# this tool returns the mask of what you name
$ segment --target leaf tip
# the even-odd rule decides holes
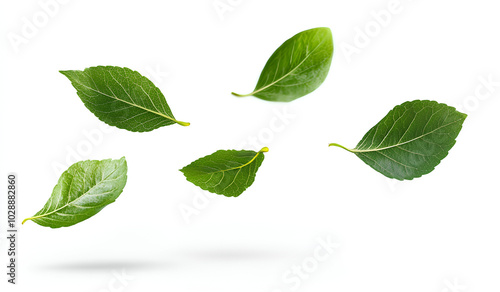
[[[328,27],[318,27],[314,29],[318,30],[322,30],[328,32],[332,33],[331,32],[331,29]],[[312,30],[314,30],[313,28]]]

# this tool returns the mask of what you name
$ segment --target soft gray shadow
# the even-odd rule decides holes
[[[113,261],[91,262],[64,262],[52,264],[45,266],[40,266],[40,269],[44,270],[77,272],[78,271],[99,271],[106,270],[104,271],[128,269],[129,270],[150,270],[167,269],[173,267],[174,265],[170,263],[166,263],[154,261]]]
[[[227,261],[256,260],[272,260],[288,258],[294,255],[281,250],[263,249],[220,249],[199,250],[188,252],[184,252],[184,255],[190,257],[197,259],[206,260],[223,260]]]

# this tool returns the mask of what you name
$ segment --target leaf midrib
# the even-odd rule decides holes
[[[88,194],[90,191],[99,185],[104,182],[113,174],[118,170],[118,167],[116,167],[109,175],[104,178],[99,182],[97,184],[93,186],[83,194],[74,200],[70,202],[68,201],[66,204],[59,208],[55,210],[48,213],[32,217],[28,218],[26,218],[23,222],[23,223],[28,220],[32,220],[42,218],[53,214],[65,208],[79,200],[81,198]]]
[[[318,48],[326,41],[324,40],[322,40],[310,53],[305,56],[305,57],[300,63],[287,73],[278,79],[263,87],[259,89],[254,91],[250,94],[248,95],[253,95],[262,91],[278,83],[290,75],[302,65],[316,50]]]
[[[141,109],[155,114],[168,119],[176,123],[180,122],[171,117],[167,115],[141,106],[135,103],[128,102],[124,100],[114,96],[105,93],[88,86],[80,82],[75,79],[74,83],[75,82],[82,86],[91,90],[95,92],[103,95],[116,100]]]
[[[202,174],[192,175],[195,176],[200,176],[210,174],[212,175],[216,173],[221,173],[237,169],[241,169],[251,164],[259,155],[259,154],[263,154],[263,151],[259,151],[250,161],[246,163],[239,166],[227,169],[215,171],[213,172],[206,172]]]
[[[372,152],[381,151],[407,144],[422,138],[438,130],[453,124],[461,121],[463,119],[459,119],[454,121],[447,124],[441,126],[429,132],[409,140],[402,143],[398,143],[390,146],[379,148],[368,149],[364,150],[356,149],[357,148],[351,149],[347,148],[338,144],[333,145],[337,146],[342,148],[350,152],[355,153],[365,153]]]

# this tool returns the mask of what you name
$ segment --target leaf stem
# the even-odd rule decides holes
[[[350,152],[353,152],[353,150],[339,144],[335,143],[331,143],[330,142],[329,147],[334,146],[344,149]]]
[[[258,152],[261,153],[268,152],[269,150],[269,148],[268,147],[264,147]]]
[[[184,126],[188,126],[191,124],[189,122],[185,122],[174,120],[174,121],[180,125]]]
[[[245,97],[253,95],[254,92],[247,94],[240,94],[233,92],[230,93],[233,95],[239,97]]]

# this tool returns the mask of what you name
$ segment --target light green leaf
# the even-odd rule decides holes
[[[77,91],[77,93],[87,108],[98,118],[109,125],[135,132],[144,132],[151,131],[160,127],[177,123],[187,127],[189,123],[182,122],[175,119],[161,91],[148,79],[137,72],[127,68],[108,66],[87,67],[84,71],[73,70],[65,71],[59,71],[70,80]]]
[[[240,96],[248,96],[252,95],[265,100],[272,101],[289,102],[312,92],[318,88],[323,83],[327,76],[329,71],[333,55],[333,40],[330,28],[322,27],[304,31],[297,34],[283,43],[273,54],[267,62],[261,74],[257,84],[253,92],[245,95],[238,94],[233,92],[233,95]]]
[[[212,154],[199,159],[186,166],[180,170],[185,176],[187,180],[203,189],[211,192],[229,197],[237,197],[247,189],[254,181],[257,171],[264,159],[264,152],[268,151],[268,147],[264,147],[259,152],[243,150],[239,151],[235,150],[219,150]]]
[[[390,178],[401,180],[410,180],[429,173],[448,155],[448,151],[452,148],[465,120],[467,115],[459,112],[454,108],[434,101],[422,100],[415,100],[398,105],[385,116],[380,122],[367,132],[363,138],[353,150],[335,143],[329,145],[343,148],[355,154],[363,161],[377,171]]]
[[[54,188],[51,196],[43,208],[33,216],[24,220],[23,224],[30,219],[39,225],[54,228],[71,226],[92,217],[109,204],[114,202],[122,192],[127,180],[127,164],[124,157],[118,160],[113,160],[109,159],[100,161],[93,160],[81,161],[70,166],[61,176],[57,184]]]

